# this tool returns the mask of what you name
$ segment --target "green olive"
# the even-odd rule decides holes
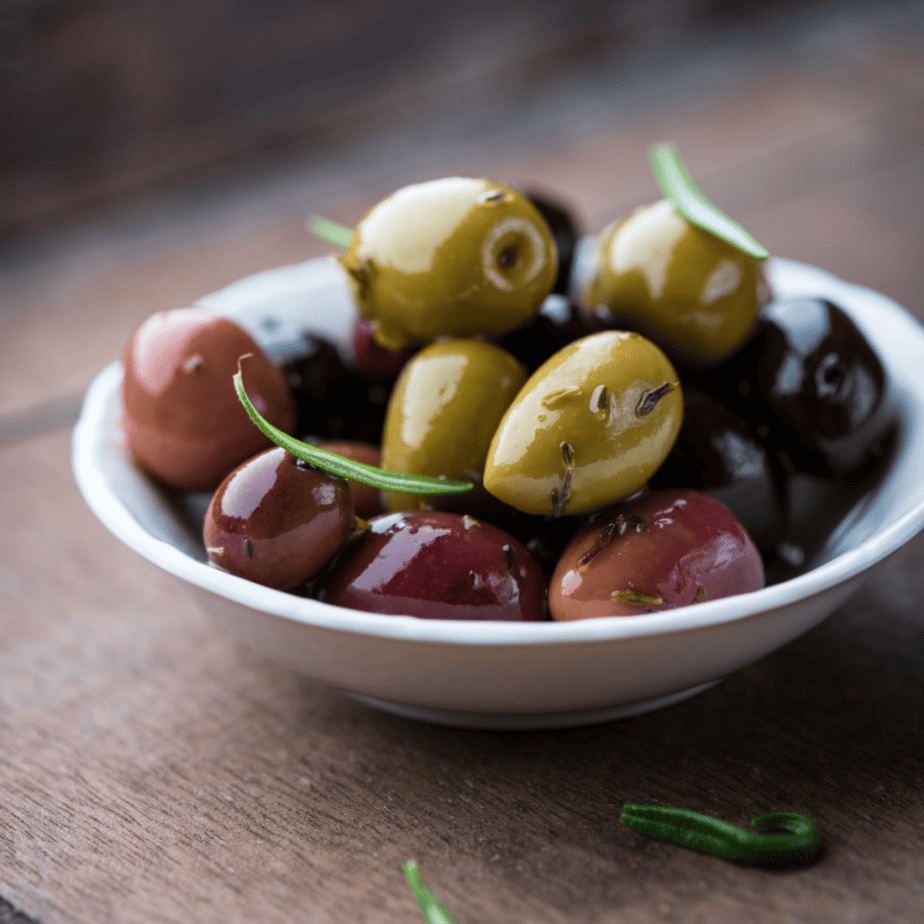
[[[491,442],[484,474],[484,487],[494,496],[524,513],[550,515],[581,514],[612,504],[641,488],[669,454],[681,425],[684,404],[676,370],[659,348],[639,334],[621,331],[605,331],[582,338],[552,356],[530,378],[504,416]]]
[[[480,179],[453,177],[407,186],[375,206],[355,227],[349,249],[338,259],[347,272],[359,312],[372,323],[374,339],[383,347],[394,350],[443,336],[462,337],[506,331],[522,323],[535,312],[551,289],[557,273],[557,255],[547,222],[527,198],[510,187]]]
[[[478,340],[464,339],[435,343],[417,353],[404,368],[393,390],[387,410],[382,449],[382,467],[389,470],[480,483],[489,445],[499,422],[526,379],[526,371],[513,356],[496,345]],[[431,500],[425,496],[389,493],[388,502],[391,511],[419,508]]]
[[[606,228],[598,238],[596,271],[583,296],[590,307],[604,306],[617,322],[633,327],[653,339],[674,358],[688,366],[710,366],[732,353],[743,343],[755,325],[761,305],[769,299],[769,292],[758,261],[716,236],[691,224],[667,201],[659,201]]]

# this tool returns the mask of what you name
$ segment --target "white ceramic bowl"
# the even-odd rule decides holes
[[[73,468],[81,491],[96,515],[116,536],[148,560],[179,578],[216,618],[262,653],[374,706],[406,716],[464,726],[519,729],[568,726],[621,718],[675,702],[706,688],[815,626],[853,594],[871,571],[924,527],[924,329],[904,309],[880,294],[839,281],[821,270],[777,258],[767,265],[777,295],[821,295],[845,308],[876,348],[886,368],[899,423],[896,451],[882,479],[861,498],[799,576],[760,591],[657,614],[562,623],[520,624],[431,620],[370,614],[337,607],[260,586],[208,566],[193,518],[131,464],[119,425],[120,363],[104,368],[89,389],[73,440]],[[353,310],[340,273],[330,261],[317,260],[252,276],[202,300],[200,304],[239,321],[278,359],[296,351],[302,330],[324,334],[346,348]],[[190,499],[202,512],[203,497]]]

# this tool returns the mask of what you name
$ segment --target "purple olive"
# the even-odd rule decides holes
[[[745,530],[722,504],[702,492],[686,489],[647,492],[626,503],[596,514],[581,528],[566,549],[552,577],[549,592],[549,607],[552,618],[559,621],[652,613],[760,589],[766,583],[760,554]]]
[[[307,581],[327,563],[344,543],[352,528],[354,516],[353,496],[346,481],[305,464],[276,446],[257,455],[231,473],[217,489],[206,512],[203,535],[209,562],[223,570],[273,588],[287,589]]]
[[[371,612],[436,619],[537,621],[545,619],[546,577],[520,542],[493,525],[444,511],[406,511],[373,518],[367,530],[347,545],[321,583],[319,597],[327,603]]]
[[[785,524],[785,502],[781,474],[750,427],[711,396],[692,388],[685,388],[683,424],[670,454],[648,484],[654,490],[682,487],[693,488],[708,494],[725,505],[744,527],[765,556],[772,554],[781,538]]]
[[[371,382],[377,382],[385,384],[394,383],[406,363],[415,352],[415,348],[410,347],[399,350],[390,350],[383,347],[376,342],[373,335],[372,322],[358,315],[354,324],[351,343],[357,369],[361,377]]]

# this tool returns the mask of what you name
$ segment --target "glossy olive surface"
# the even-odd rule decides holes
[[[489,447],[498,424],[526,380],[526,372],[516,359],[496,345],[481,340],[461,339],[434,343],[420,351],[410,360],[396,383],[389,402],[382,445],[382,467],[389,470],[480,483]],[[391,510],[415,509],[430,499],[419,495],[388,493],[388,503]],[[471,499],[464,495],[458,500],[464,504]]]
[[[645,493],[627,503],[595,515],[582,527],[565,551],[550,581],[549,608],[553,619],[563,621],[610,616],[628,616],[662,611],[761,589],[766,583],[760,554],[745,530],[722,504],[705,494],[687,488]]]
[[[586,305],[611,312],[615,324],[643,332],[661,346],[677,363],[696,367],[713,364],[737,350],[754,327],[761,306],[769,297],[759,262],[717,237],[689,223],[668,201],[659,201],[606,228],[598,238],[596,274],[584,292]]]
[[[563,295],[550,295],[543,303],[540,309],[522,325],[497,339],[498,344],[517,358],[532,373],[556,352],[580,338],[605,329],[605,325],[599,318],[583,308],[570,304]]]
[[[849,473],[879,452],[891,422],[883,366],[861,331],[839,307],[823,299],[803,298],[775,301],[765,307],[758,335],[737,355],[703,382],[710,391],[720,390],[737,414],[760,425],[769,443],[785,451],[797,469],[821,475]]]
[[[232,385],[240,357],[249,356],[241,364],[243,383],[256,409],[278,428],[291,433],[295,422],[295,408],[286,380],[248,333],[231,321],[197,308],[160,312],[146,320],[131,337],[125,350],[122,394],[123,420],[127,442],[139,466],[168,485],[185,490],[211,490],[237,465],[271,443],[248,417]]]
[[[360,376],[368,381],[389,384],[396,380],[402,369],[414,352],[414,348],[410,347],[400,350],[388,350],[378,344],[373,337],[372,322],[360,316],[355,320],[351,343],[357,370]]]
[[[544,192],[540,193],[532,190],[526,190],[525,195],[539,211],[548,224],[552,234],[558,258],[558,271],[552,291],[563,295],[568,293],[571,274],[578,237],[578,229],[572,214],[567,207]]]
[[[685,387],[683,424],[673,448],[665,461],[650,480],[649,485],[653,490],[682,487],[694,488],[708,494],[726,506],[747,531],[764,556],[772,554],[783,533],[786,520],[782,475],[751,428],[716,399],[701,391]]]
[[[260,454],[242,465],[225,479],[213,496],[205,516],[203,536],[209,561],[223,570],[273,588],[289,589],[311,578],[331,559],[347,538],[353,526],[354,503],[350,488],[344,480],[306,465],[276,446]]]
[[[497,333],[514,327],[534,313],[551,290],[557,271],[557,258],[551,233],[544,218],[528,199],[508,186],[479,179],[452,177],[405,187],[370,210],[355,228],[350,246],[338,260],[347,272],[358,311],[372,322],[375,341],[392,351],[440,337]]]
[[[636,333],[607,331],[584,337],[554,355],[530,377],[499,425],[489,448],[483,485],[493,495],[521,512],[551,516],[586,513],[618,501],[642,487],[667,456],[681,426],[683,402],[677,374],[667,357],[650,341]]]
[[[354,441],[322,441],[318,443],[319,448],[335,453],[349,459],[372,466],[381,467],[381,454],[378,447],[371,444]],[[367,519],[386,512],[382,492],[377,488],[348,479],[353,496],[356,516]]]
[[[348,543],[321,584],[319,597],[327,603],[378,613],[436,619],[535,621],[544,620],[547,579],[521,543],[498,528],[471,518],[444,511],[408,511],[378,517],[369,522],[369,529]]]

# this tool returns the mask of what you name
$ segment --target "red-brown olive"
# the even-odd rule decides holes
[[[750,427],[716,399],[696,389],[686,388],[684,392],[684,417],[678,437],[668,457],[648,483],[653,490],[684,487],[700,490],[724,504],[745,528],[765,557],[772,554],[782,535],[786,520],[782,475]]]
[[[231,473],[217,489],[206,512],[203,535],[209,561],[223,570],[273,588],[289,589],[310,579],[332,558],[348,537],[354,522],[354,502],[348,483],[342,479],[311,467],[277,447],[259,454]]]
[[[394,382],[409,359],[415,353],[415,348],[409,347],[398,350],[390,350],[378,345],[373,336],[372,322],[358,315],[354,323],[351,343],[357,370],[360,376],[368,381],[386,384]]]
[[[361,463],[381,468],[381,454],[379,448],[371,444],[354,441],[322,441],[317,445],[322,449]],[[367,519],[386,512],[386,508],[381,491],[372,486],[349,480],[354,499],[356,516]]]
[[[760,589],[766,583],[760,553],[747,533],[724,506],[706,494],[688,489],[648,492],[630,501],[591,517],[567,547],[549,585],[549,608],[552,618],[559,621],[652,613]]]
[[[248,417],[235,392],[233,381],[240,357],[250,354],[241,365],[244,386],[257,409],[274,425],[291,434],[295,419],[294,401],[283,377],[247,332],[231,321],[196,308],[159,312],[143,323],[131,338],[125,350],[122,394],[124,431],[135,460],[145,471],[173,487],[188,490],[211,490],[237,465],[271,443]]]
[[[366,532],[349,542],[321,583],[319,597],[327,603],[371,612],[436,619],[536,621],[545,619],[546,577],[519,541],[488,523],[444,511],[405,511],[372,519]]]

